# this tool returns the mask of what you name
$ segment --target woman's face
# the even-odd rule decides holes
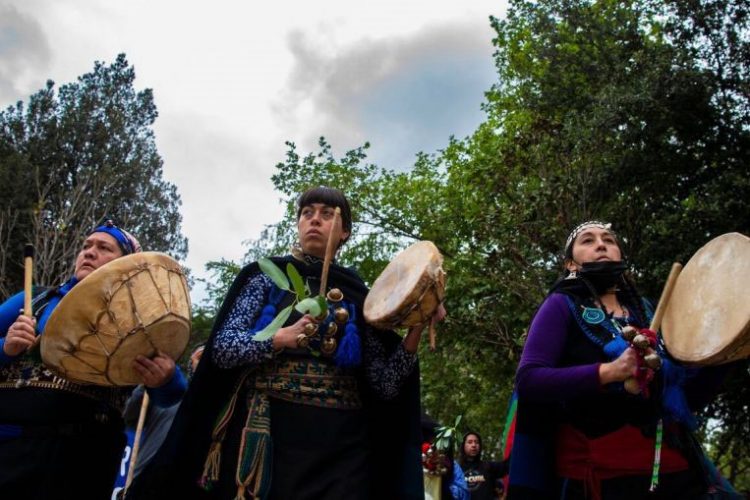
[[[95,232],[88,236],[84,242],[83,247],[76,259],[74,275],[79,281],[83,279],[96,269],[109,262],[123,255],[122,251],[114,237],[106,233],[100,232]]]
[[[327,244],[330,233],[333,226],[335,208],[321,203],[313,203],[302,208],[298,222],[298,234],[300,243],[304,253],[320,258],[324,258]],[[349,233],[344,231],[341,235],[339,245],[348,237]]]
[[[566,268],[570,271],[576,271],[580,270],[582,264],[589,262],[604,261],[618,261],[622,260],[621,251],[614,235],[607,229],[593,227],[584,230],[576,238],[573,244],[572,255],[574,259],[566,261]]]
[[[464,454],[469,457],[476,457],[480,453],[481,449],[479,438],[473,434],[469,434],[466,438],[464,442]]]

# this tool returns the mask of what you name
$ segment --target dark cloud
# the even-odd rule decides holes
[[[295,65],[289,83],[276,107],[277,112],[287,126],[300,128],[298,110],[306,108],[313,119],[304,123],[300,142],[306,147],[313,147],[318,136],[325,135],[339,151],[369,141],[373,144],[370,154],[372,160],[383,166],[398,168],[409,166],[418,151],[432,152],[446,145],[450,135],[463,136],[471,133],[483,118],[480,108],[484,93],[494,81],[496,76],[492,58],[491,33],[489,25],[465,23],[427,27],[411,36],[381,40],[362,40],[356,44],[337,51],[324,46],[318,37],[298,30],[289,35],[288,45],[295,59]]]
[[[21,12],[12,5],[0,4],[0,104],[7,105],[26,98],[25,94],[36,90],[31,81],[40,81],[38,74],[43,73],[47,68],[51,58],[50,47],[39,23]]]

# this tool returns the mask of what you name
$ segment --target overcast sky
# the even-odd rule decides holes
[[[286,139],[298,143],[300,153],[315,151],[318,136],[326,136],[337,154],[371,141],[370,159],[383,167],[408,169],[418,151],[434,152],[446,145],[450,135],[465,137],[484,119],[480,109],[484,92],[495,82],[489,15],[504,16],[506,1],[396,1],[362,2],[354,0],[290,1],[270,3],[243,1],[188,1],[0,0],[0,108],[26,99],[50,78],[60,86],[93,69],[94,61],[112,62],[123,51],[136,71],[136,89],[153,88],[159,115],[155,125],[157,146],[164,160],[164,178],[176,184],[182,199],[183,231],[189,240],[188,266],[200,277],[206,262],[223,258],[240,259],[246,252],[241,242],[258,236],[263,226],[278,221],[283,211],[270,180],[274,165],[284,158]],[[202,290],[195,290],[193,300],[202,300]]]

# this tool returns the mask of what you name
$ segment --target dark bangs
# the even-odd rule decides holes
[[[319,186],[307,190],[299,198],[297,204],[297,220],[299,220],[302,209],[315,203],[319,203],[333,207],[339,207],[341,211],[343,231],[351,233],[352,225],[352,217],[349,202],[340,190],[327,187]]]

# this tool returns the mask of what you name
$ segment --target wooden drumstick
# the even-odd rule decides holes
[[[334,213],[334,218],[327,243],[325,255],[321,277],[321,281],[319,294],[325,296],[326,292],[327,282],[330,264],[332,262],[340,237],[340,217],[341,211],[340,207],[336,207]]]
[[[673,288],[682,269],[682,264],[675,262],[673,264],[661,295],[655,312],[650,324],[649,329],[655,332],[658,332],[664,313],[667,307],[672,294]],[[625,387],[628,392],[635,394],[640,392],[638,384],[634,382],[635,378],[631,377],[625,381]]]
[[[24,248],[24,316],[31,317],[33,313],[32,310],[32,299],[33,269],[34,247],[30,244],[26,244]]]
[[[149,404],[149,396],[144,387],[144,390],[140,412],[134,439],[133,447],[125,487],[126,491],[129,487],[133,478],[138,456],[139,455],[140,441]]]
[[[32,244],[26,244],[24,248],[24,304],[23,315],[30,318],[33,316],[32,306],[33,292],[33,270],[34,248]],[[37,335],[33,344],[27,349],[30,351],[37,347],[41,341],[41,336]]]

